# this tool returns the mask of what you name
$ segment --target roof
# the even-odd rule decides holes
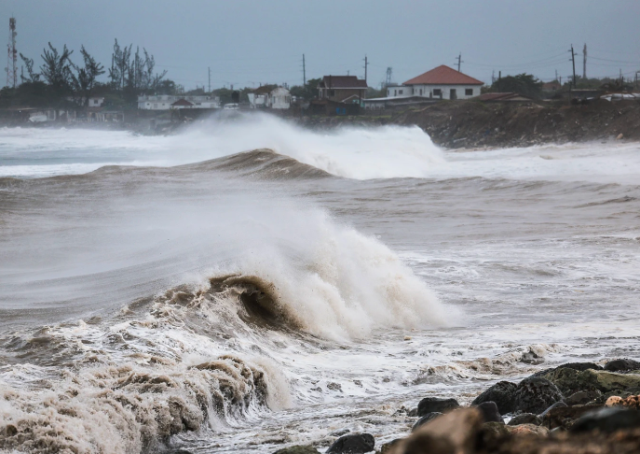
[[[405,82],[403,85],[418,85],[422,84],[427,85],[484,85],[484,83],[478,80],[453,69],[445,65],[441,65],[416,77]]]
[[[279,86],[272,84],[271,85],[267,84],[268,85],[263,85],[251,91],[255,94],[257,95],[262,94],[267,94],[272,93],[270,92]]]
[[[330,75],[328,76],[324,76],[320,84],[322,86],[325,88],[334,89],[368,89],[367,81],[359,79],[355,76],[336,76]]]
[[[194,105],[190,102],[184,99],[179,99],[172,104],[172,106],[185,106],[190,107]]]
[[[519,94],[515,92],[493,92],[491,93],[486,93],[481,95],[477,98],[481,101],[525,101],[534,100],[531,97],[524,95]]]

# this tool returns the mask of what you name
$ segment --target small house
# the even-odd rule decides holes
[[[456,70],[445,65],[441,65],[433,69],[411,79],[398,86],[391,86],[387,88],[387,97],[411,97],[416,96],[430,98],[455,100],[456,99],[467,99],[479,96],[483,82]]]
[[[336,76],[331,75],[324,76],[318,87],[320,99],[325,99],[336,102],[347,102],[354,103],[366,98],[368,86],[366,81],[350,75],[344,76]]]

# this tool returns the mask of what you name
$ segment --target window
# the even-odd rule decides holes
[[[470,89],[465,89],[465,95],[468,96],[473,96],[473,90],[472,88]]]
[[[399,90],[399,94],[402,95],[403,94],[403,90]]]
[[[422,96],[423,93],[423,89],[420,89],[419,91],[419,95]]]
[[[335,96],[335,90],[328,90],[328,96]]]
[[[443,96],[442,95],[442,90],[440,89],[434,89],[433,91],[433,95],[439,97]]]
[[[397,96],[397,90],[394,90],[394,96]]]

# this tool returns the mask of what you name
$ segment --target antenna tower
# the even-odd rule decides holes
[[[6,68],[7,78],[6,85],[10,87],[16,88],[18,71],[17,66],[17,55],[16,38],[17,34],[16,29],[16,21],[14,17],[11,17],[9,21],[10,31],[8,49],[7,67]]]
[[[392,67],[387,67],[386,73],[386,77],[385,86],[387,86],[391,85],[392,81]]]

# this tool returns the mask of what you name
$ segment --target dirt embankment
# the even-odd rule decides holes
[[[640,141],[640,103],[636,101],[611,102],[603,100],[594,101],[587,104],[575,104],[562,103],[523,105],[500,103],[484,103],[472,101],[443,102],[427,106],[392,112],[378,116],[366,115],[355,117],[309,117],[299,120],[308,127],[332,127],[342,125],[381,125],[390,124],[419,126],[428,133],[436,144],[449,148],[510,147],[549,143],[585,142],[589,141],[617,139]]]

